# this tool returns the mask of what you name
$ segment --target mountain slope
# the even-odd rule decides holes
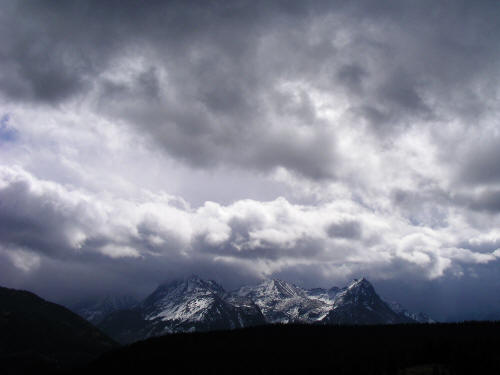
[[[386,324],[409,323],[415,323],[415,320],[403,314],[393,311],[376,293],[373,287],[365,278],[359,280],[355,280],[348,286],[338,292],[334,298],[334,302],[333,307],[321,322],[325,324]]]
[[[132,309],[112,312],[98,324],[101,329],[119,342],[126,343],[169,333],[220,330],[249,327],[268,323],[347,324],[378,324],[417,323],[419,315],[401,309],[395,310],[379,297],[372,286],[366,279],[356,280],[346,287],[325,289],[317,288],[307,290],[281,280],[266,280],[256,286],[244,286],[232,292],[226,292],[217,282],[204,280],[196,276],[161,285],[141,303]]]
[[[400,303],[393,301],[385,301],[389,306],[392,310],[400,314],[402,314],[413,320],[417,321],[419,323],[435,323],[435,321],[426,314],[421,312],[416,313],[408,311],[408,310],[403,307]]]
[[[0,370],[7,372],[11,364],[15,364],[18,372],[30,372],[30,366],[41,366],[58,367],[85,362],[118,345],[85,320],[62,306],[46,301],[32,293],[0,287]],[[22,362],[26,367],[17,367]]]
[[[105,318],[99,325],[101,329],[114,337],[121,342],[126,343],[149,337],[178,332],[219,330],[241,328],[266,323],[265,319],[258,307],[251,300],[241,297],[228,295],[220,285],[213,281],[205,281],[195,275],[187,279],[161,285],[136,308],[114,313]]]
[[[310,323],[320,319],[327,314],[329,308],[328,304],[318,299],[309,298],[306,291],[299,287],[281,280],[276,280],[266,280],[257,286],[251,287],[245,286],[232,293],[238,296],[246,297],[252,299],[261,309],[268,323],[280,323],[301,322]]]
[[[103,298],[98,300],[76,306],[72,310],[93,324],[97,324],[101,322],[104,317],[116,311],[130,309],[137,305],[138,301],[133,297],[126,295],[116,296],[108,295]]]
[[[324,302],[331,305],[333,304],[335,296],[338,294],[341,289],[337,287],[333,287],[329,289],[317,288],[309,289],[305,291],[307,296],[312,299],[316,299]]]
[[[161,330],[165,332],[194,331],[241,328],[237,313],[237,308],[224,300],[224,289],[213,281],[205,281],[196,276],[187,279],[160,286],[155,292],[144,301],[141,307],[144,319],[155,325],[155,334]]]

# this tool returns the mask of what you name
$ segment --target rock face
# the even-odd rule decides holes
[[[131,309],[115,311],[107,315],[97,326],[118,341],[125,343],[169,333],[241,328],[272,323],[341,324],[378,324],[417,323],[419,315],[410,313],[402,308],[396,310],[378,296],[373,287],[366,279],[355,280],[346,287],[326,289],[318,288],[307,290],[281,280],[266,280],[255,286],[244,286],[232,292],[226,292],[217,282],[204,280],[196,276],[161,285],[141,303]]]
[[[9,289],[0,287],[0,373],[40,373],[44,371],[50,371],[85,362],[108,350],[118,345],[87,321],[64,307],[44,300],[31,292]],[[14,368],[16,372],[8,372]]]
[[[205,281],[195,275],[187,279],[161,285],[139,305],[132,309],[128,310],[117,311],[109,315],[98,325],[102,330],[122,343],[127,343],[146,338],[171,333],[242,328],[266,323],[264,316],[256,304],[250,299],[226,293],[220,285],[213,281]]]
[[[251,300],[235,298],[225,295],[224,289],[214,281],[206,281],[194,276],[186,280],[174,282],[160,287],[142,303],[141,309],[144,319],[155,326],[155,333],[159,329],[165,332],[177,332],[242,328],[254,324],[265,323],[262,315]]]
[[[234,294],[248,298],[254,301],[256,305],[260,308],[268,323],[309,323],[319,320],[327,314],[330,306],[319,299],[309,297],[307,291],[292,284],[279,280],[267,280],[256,286],[252,287],[245,286],[234,292]]]
[[[365,278],[359,280],[355,280],[348,286],[342,289],[335,295],[333,304],[331,309],[321,322],[325,324],[386,324],[409,323],[416,323],[414,319],[393,310],[377,295],[373,287]]]

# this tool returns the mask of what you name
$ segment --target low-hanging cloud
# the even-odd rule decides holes
[[[39,179],[22,170],[2,167],[0,175],[1,239],[0,252],[9,259],[18,274],[29,274],[56,262],[82,263],[92,268],[106,267],[111,273],[121,274],[124,264],[138,264],[141,272],[151,272],[151,262],[182,265],[187,273],[192,268],[202,268],[205,274],[214,276],[221,265],[237,267],[257,279],[295,268],[316,266],[326,280],[332,282],[360,273],[390,277],[411,275],[415,278],[430,279],[442,276],[463,266],[495,262],[500,255],[500,250],[478,251],[458,232],[407,225],[402,217],[384,217],[353,203],[308,206],[293,204],[282,198],[267,202],[244,200],[225,206],[211,201],[196,209],[176,204],[176,197],[151,194],[136,202],[111,197],[103,198]],[[156,273],[155,283],[169,277],[168,272]],[[397,272],[392,265],[405,266]],[[182,273],[178,267],[173,274]],[[153,282],[148,274],[148,282]]]

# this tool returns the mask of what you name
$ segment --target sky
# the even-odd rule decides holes
[[[441,320],[500,317],[500,42],[500,4],[495,1],[221,1],[4,1],[0,5],[0,285],[31,290],[48,299],[67,304],[104,294],[123,293],[144,296],[162,282],[192,274],[216,280],[229,289],[271,277],[283,279],[304,287],[344,285],[353,278],[367,277],[381,295]]]

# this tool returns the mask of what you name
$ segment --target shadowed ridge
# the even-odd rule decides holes
[[[388,304],[381,299],[376,292],[372,284],[365,278],[355,279],[346,287],[340,290],[335,297],[333,308],[321,322],[325,324],[359,324],[363,325],[370,324],[386,324],[409,323],[417,323],[414,319],[394,311],[390,308]]]
[[[49,302],[30,292],[0,287],[0,369],[8,373],[9,358],[15,358],[18,362],[23,364],[17,373],[29,373],[38,367],[61,368],[80,364],[92,359],[100,354],[118,346],[116,343],[84,319],[61,305]]]

